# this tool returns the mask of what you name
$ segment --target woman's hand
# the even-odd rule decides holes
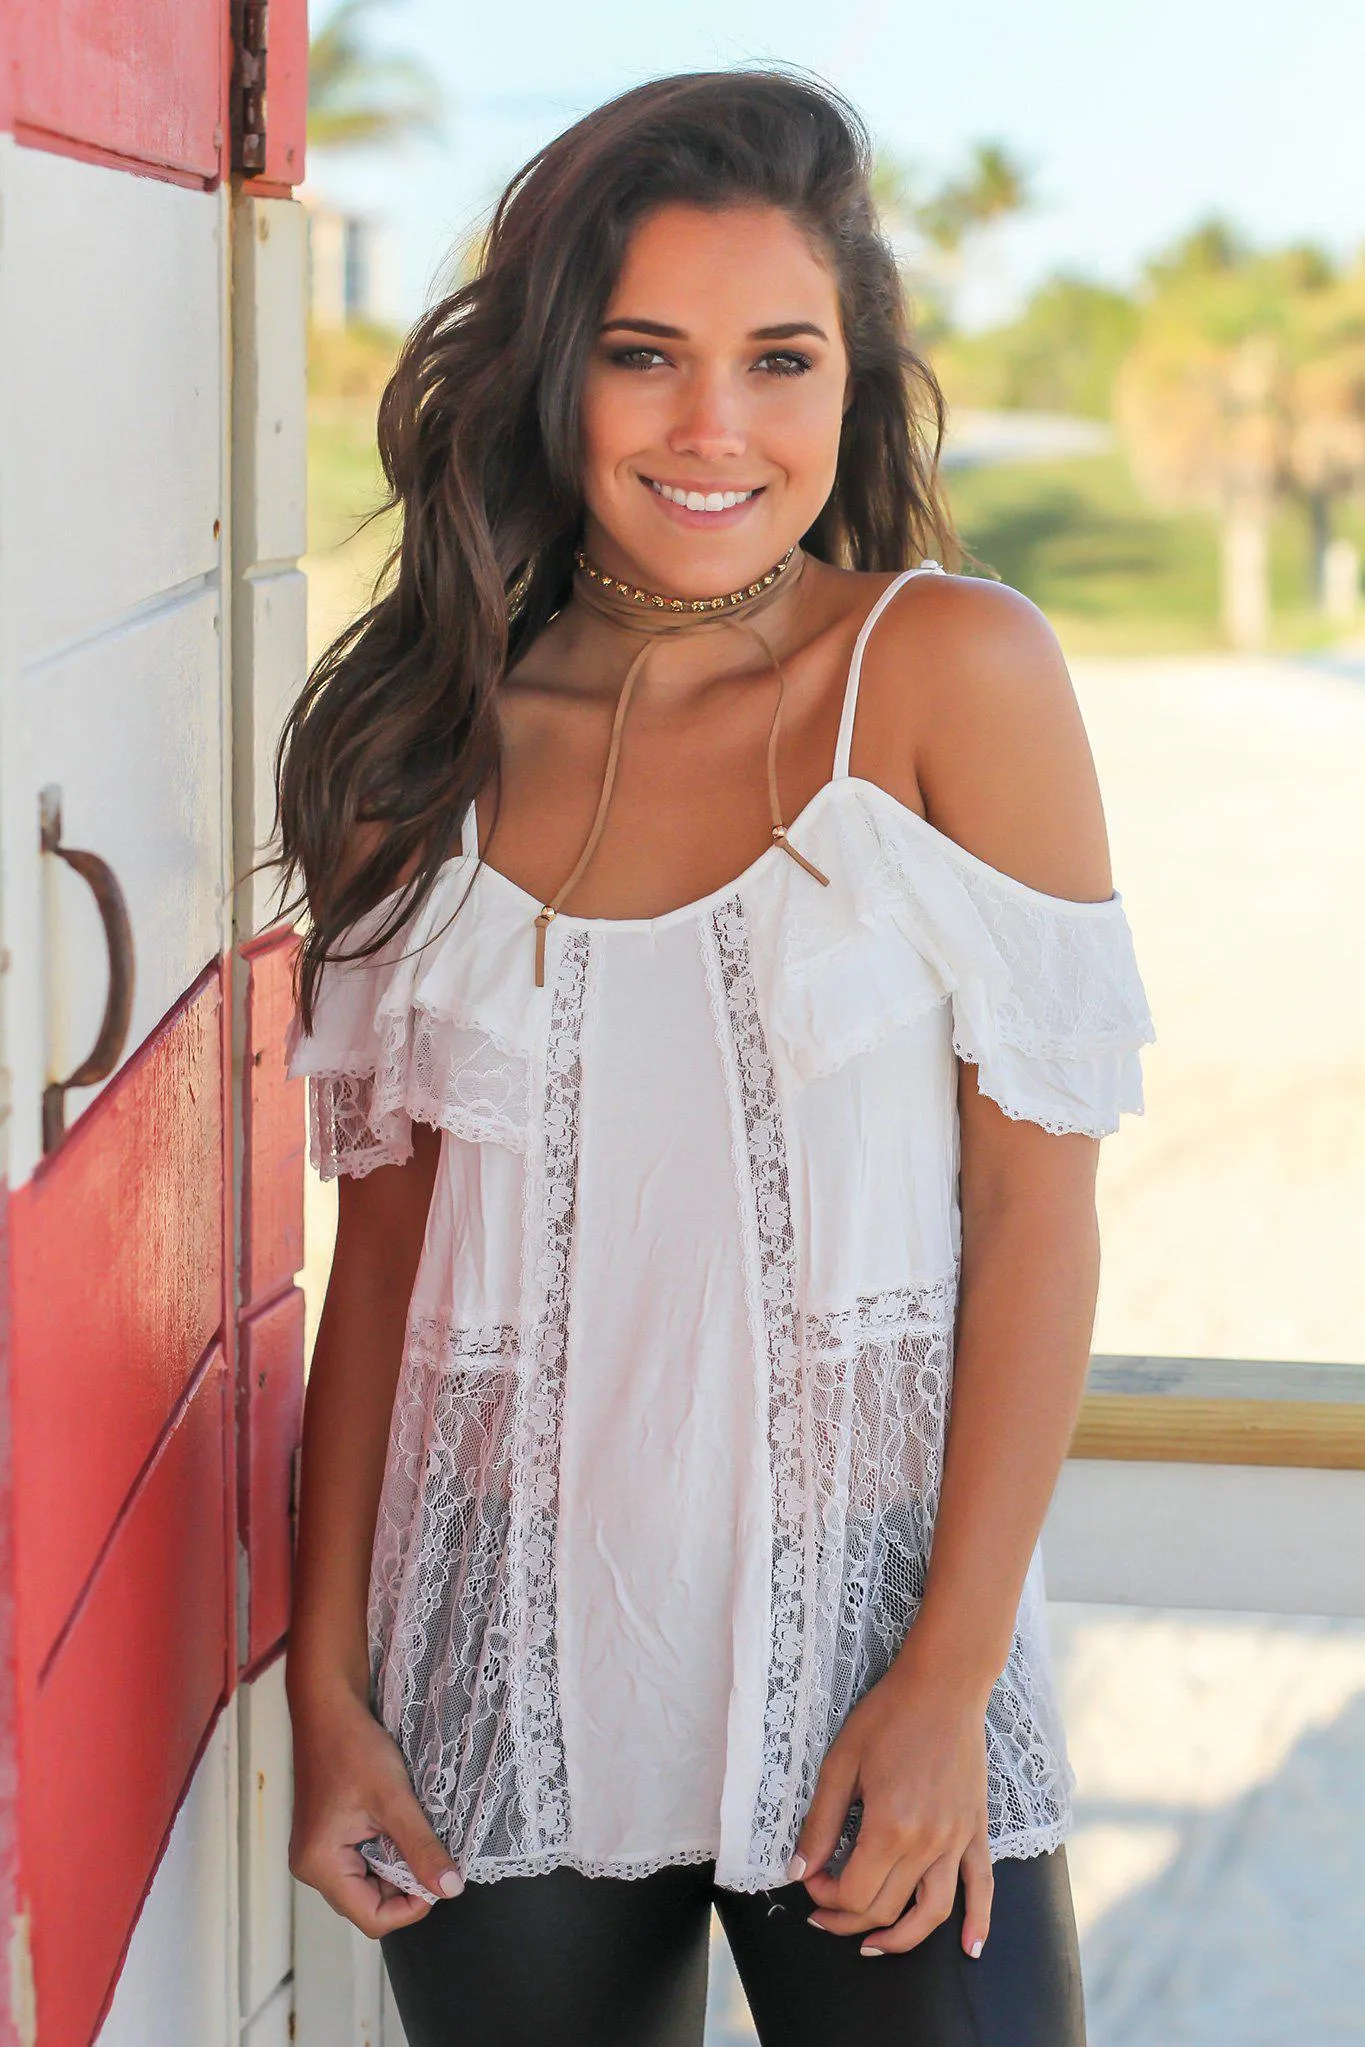
[[[890,1671],[854,1706],[827,1752],[791,1866],[819,1908],[806,1923],[840,1934],[872,1934],[859,1951],[869,1955],[910,1950],[949,1917],[955,1901],[959,1871],[967,1894],[961,1944],[968,1954],[979,1955],[989,1930],[993,1881],[986,1831],[985,1701],[938,1684],[915,1662],[908,1642]],[[837,1878],[825,1872],[855,1796],[864,1802],[856,1843]]]
[[[319,1891],[334,1909],[372,1939],[414,1923],[430,1911],[429,1901],[401,1890],[371,1870],[356,1844],[382,1832],[391,1836],[418,1881],[438,1896],[455,1897],[464,1885],[413,1793],[401,1751],[349,1684],[340,1681],[300,1698],[291,1690],[290,1703],[295,1755],[294,1804],[288,1866],[295,1877]]]

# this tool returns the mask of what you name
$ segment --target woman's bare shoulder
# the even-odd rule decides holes
[[[1112,890],[1103,814],[1091,751],[1065,659],[1055,632],[1041,610],[1019,590],[985,578],[943,574],[914,577],[887,604],[866,646],[859,703],[859,724],[867,716],[891,775],[908,779],[914,804],[937,828],[992,865],[1047,893],[1087,900],[1104,899]]]

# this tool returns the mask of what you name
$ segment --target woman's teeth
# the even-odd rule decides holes
[[[686,490],[651,480],[652,489],[666,499],[695,512],[718,512],[746,502],[757,493],[753,489],[741,491],[715,491],[707,493]]]

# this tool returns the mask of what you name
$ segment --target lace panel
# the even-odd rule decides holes
[[[739,1157],[751,1279],[751,1313],[766,1364],[772,1495],[772,1542],[769,1662],[760,1777],[751,1822],[751,1858],[766,1869],[788,1856],[795,1833],[792,1815],[809,1704],[811,1631],[818,1619],[811,1580],[810,1449],[805,1424],[795,1285],[795,1249],[785,1137],[770,1057],[759,1011],[744,910],[737,895],[722,902],[710,915],[712,992],[722,1004],[743,1145]]]
[[[808,1808],[825,1752],[853,1706],[886,1672],[915,1620],[922,1600],[939,1497],[951,1392],[956,1279],[946,1276],[925,1284],[859,1297],[852,1307],[804,1319],[803,1334],[813,1412],[815,1502],[821,1593],[812,1682],[817,1700],[799,1788],[797,1818]],[[1021,1606],[1005,1669],[992,1692],[986,1712],[988,1831],[991,1855],[1041,1852],[1056,1845],[1069,1828],[1071,1778],[1052,1690],[1040,1585],[1032,1579]],[[855,1803],[834,1859],[841,1862],[855,1839],[862,1807]]]
[[[404,1754],[415,1791],[438,1833],[449,1842],[490,1841],[509,1853],[526,1835],[507,1716],[513,1679],[507,1647],[505,1558],[510,1476],[511,1415],[518,1353],[516,1331],[506,1324],[463,1328],[448,1314],[413,1311],[409,1319],[404,1361],[395,1402],[371,1567],[368,1619],[373,1708]],[[407,1888],[418,1888],[392,1841],[382,1835],[363,1846],[368,1860]]]
[[[581,1046],[590,960],[590,934],[578,929],[565,936],[554,986],[547,1039],[543,1108],[543,1141],[526,1187],[523,1327],[528,1331],[527,1362],[518,1390],[516,1478],[509,1554],[510,1620],[521,1689],[517,1703],[519,1758],[530,1823],[525,1849],[533,1854],[568,1840],[571,1823],[557,1672],[555,1552],[558,1514],[559,1467],[570,1312],[570,1270],[577,1196],[582,1075]]]

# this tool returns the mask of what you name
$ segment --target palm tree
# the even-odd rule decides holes
[[[965,175],[945,180],[938,191],[919,206],[917,211],[918,225],[935,247],[952,257],[958,255],[968,236],[1026,208],[1033,201],[1027,172],[1002,144],[987,141],[974,144]]]
[[[1240,649],[1263,645],[1269,622],[1269,532],[1276,501],[1294,495],[1307,503],[1314,530],[1319,599],[1333,500],[1365,483],[1365,267],[1340,277],[1323,253],[1309,248],[1253,253],[1221,222],[1208,222],[1148,267],[1143,328],[1116,381],[1115,415],[1137,475],[1156,499],[1174,506],[1205,506],[1219,514],[1222,531],[1222,613],[1228,641]]]
[[[931,344],[951,328],[951,301],[959,283],[967,244],[996,222],[1027,209],[1033,197],[1026,169],[1000,143],[985,141],[973,145],[965,172],[945,178],[933,191],[921,193],[917,168],[885,151],[877,156],[871,184],[878,211],[889,231],[918,306],[917,325],[921,340]]]
[[[443,95],[436,78],[420,60],[393,54],[377,55],[368,48],[363,32],[364,19],[384,0],[341,0],[324,27],[310,40],[307,142],[310,149],[337,150],[389,145],[415,133],[432,133],[439,127]]]
[[[1322,291],[1305,295],[1292,334],[1286,382],[1285,474],[1288,487],[1302,498],[1308,514],[1312,546],[1315,593],[1320,609],[1327,603],[1327,566],[1335,505],[1365,485],[1365,263],[1364,259]]]

